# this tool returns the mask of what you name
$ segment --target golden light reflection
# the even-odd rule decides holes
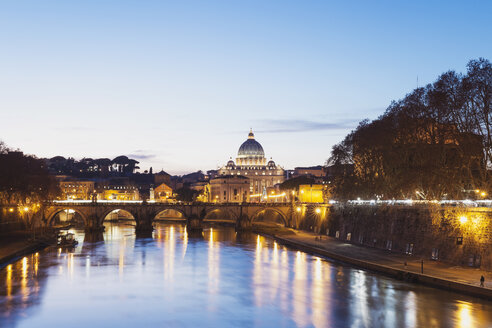
[[[315,262],[314,279],[317,280],[322,280],[322,262],[320,258],[318,257],[317,256]]]
[[[186,254],[188,242],[188,235],[187,231],[185,227],[182,227],[182,232],[181,232],[183,236],[183,241],[182,254],[182,258],[183,260]]]
[[[316,257],[313,263],[312,276],[312,295],[311,299],[312,301],[311,305],[312,311],[312,322],[315,327],[325,327],[329,326],[328,322],[329,324],[326,308],[325,301],[326,303],[325,296],[326,291],[323,288],[323,264],[320,258]]]
[[[261,307],[263,302],[263,288],[261,288],[262,284],[263,273],[262,266],[262,260],[261,256],[262,250],[262,246],[261,242],[260,235],[257,234],[256,245],[253,274],[253,283],[255,303],[256,307]]]
[[[70,278],[73,278],[74,270],[74,255],[73,253],[69,253],[68,255],[67,264],[67,270],[69,274]]]
[[[275,301],[276,298],[279,290],[280,279],[279,275],[281,270],[280,266],[278,246],[277,242],[274,241],[274,246],[272,252],[272,256],[270,272],[271,274],[270,276],[271,280],[269,284],[271,290],[269,294],[271,301]]]
[[[214,241],[214,233],[213,229],[210,229],[209,243],[208,252],[208,279],[209,309],[216,310],[215,307],[216,293],[217,295],[219,291],[220,271],[219,244]]]
[[[169,282],[173,281],[174,277],[174,272],[175,250],[175,246],[176,246],[174,226],[170,226],[165,238],[163,253],[164,257],[164,277],[165,281]]]
[[[36,277],[38,273],[39,263],[39,253],[35,253],[34,264],[34,274]]]
[[[458,318],[459,326],[463,328],[469,328],[474,327],[471,311],[471,306],[469,303],[465,302],[459,302],[458,305],[458,310],[457,314]]]
[[[25,302],[28,300],[29,292],[27,285],[28,267],[28,260],[25,256],[22,260],[21,282],[21,293],[23,302]]]
[[[289,264],[289,254],[288,250],[284,247],[283,247],[281,252],[280,259],[281,266],[280,275],[280,279],[283,283],[289,281],[289,275],[290,271]],[[287,312],[290,306],[290,296],[283,288],[280,292],[280,306],[283,312]]]
[[[293,318],[298,326],[307,326],[309,323],[308,307],[309,301],[307,293],[307,271],[306,254],[299,251],[297,251],[296,256],[294,267],[294,273],[293,296]]]
[[[6,283],[7,289],[7,296],[10,300],[12,292],[12,264],[9,264],[7,267]]]

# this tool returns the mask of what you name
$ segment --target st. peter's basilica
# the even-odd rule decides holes
[[[285,180],[285,171],[271,159],[267,162],[263,148],[259,142],[255,140],[254,134],[251,130],[246,141],[240,146],[235,163],[231,158],[224,167],[220,168],[218,172],[218,177],[223,176],[243,176],[248,178],[250,183],[250,197],[261,197],[266,195],[267,189],[281,183]]]

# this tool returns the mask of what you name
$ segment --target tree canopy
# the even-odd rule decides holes
[[[26,204],[53,199],[59,194],[59,189],[54,177],[50,176],[45,166],[44,161],[33,156],[25,155],[19,151],[11,151],[0,141],[0,203],[15,205]]]
[[[353,164],[353,171],[345,171],[334,179],[334,195],[340,199],[359,197],[439,199],[467,197],[471,191],[478,189],[490,192],[490,169],[492,165],[492,65],[488,60],[481,58],[468,62],[466,75],[450,71],[443,74],[433,83],[414,90],[399,101],[392,102],[383,115],[374,121],[365,120],[341,142],[333,146],[328,164],[336,167],[348,164]]]

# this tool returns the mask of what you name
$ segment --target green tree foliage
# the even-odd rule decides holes
[[[490,125],[492,121],[492,64],[487,60],[481,59],[469,61],[467,74],[463,76],[453,71],[442,74],[435,82],[424,87],[415,89],[403,99],[392,103],[381,117],[370,122],[365,120],[341,142],[333,147],[328,163],[337,169],[353,165],[353,170],[339,170],[333,181],[333,194],[340,199],[359,197],[370,198],[378,197],[386,199],[397,198],[418,198],[433,199],[466,197],[470,190],[478,189],[491,191],[489,172],[492,162],[492,131]]]

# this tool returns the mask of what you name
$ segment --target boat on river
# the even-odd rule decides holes
[[[65,248],[75,247],[78,243],[78,241],[74,238],[74,234],[72,233],[67,233],[58,236],[57,246],[60,247],[67,247]]]

